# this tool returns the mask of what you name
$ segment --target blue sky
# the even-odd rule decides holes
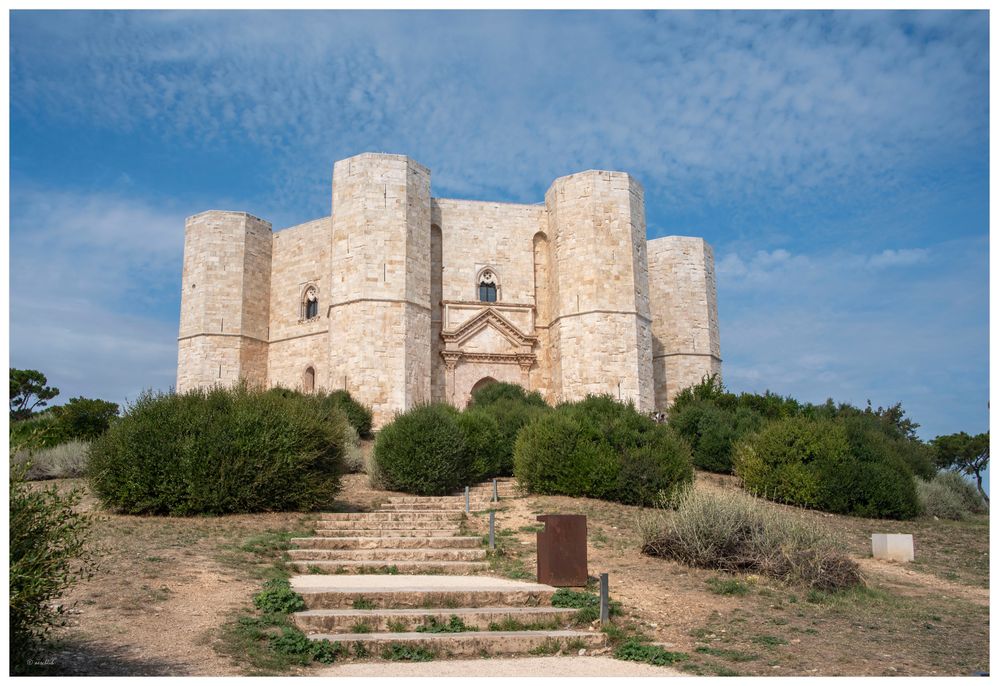
[[[716,249],[724,381],[732,391],[774,391],[811,401],[902,402],[925,438],[962,430],[976,433],[988,429],[988,15],[980,12],[537,12],[15,12],[11,14],[10,82],[11,148],[11,366],[41,369],[63,393],[123,401],[147,387],[166,389],[174,383],[184,217],[209,208],[246,210],[281,228],[329,213],[331,162],[366,150],[405,153],[431,168],[434,196],[538,203],[554,177],[590,168],[628,170],[645,185],[648,235],[703,235]]]

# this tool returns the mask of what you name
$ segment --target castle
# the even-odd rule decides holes
[[[704,239],[673,236],[647,240],[642,186],[626,172],[588,171],[556,179],[538,205],[432,198],[429,169],[402,155],[365,153],[334,163],[331,215],[274,233],[269,222],[243,212],[205,211],[186,221],[179,342],[177,391],[246,379],[249,383],[303,389],[345,389],[373,410],[376,427],[420,402],[445,401],[463,408],[477,386],[494,381],[512,382],[540,392],[550,402],[578,399],[593,392],[633,401],[641,412],[663,411],[678,391],[721,369],[713,254]]]

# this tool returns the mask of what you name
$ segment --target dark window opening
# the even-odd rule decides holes
[[[496,302],[497,298],[497,288],[495,284],[482,282],[479,286],[479,300],[482,302]]]
[[[305,318],[310,319],[318,316],[318,299],[314,300],[308,300],[306,303],[306,307]]]

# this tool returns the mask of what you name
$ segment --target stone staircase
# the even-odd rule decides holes
[[[454,496],[436,497],[399,496],[390,498],[377,512],[323,514],[317,519],[315,537],[292,539],[291,565],[304,575],[292,578],[293,588],[303,596],[307,610],[294,614],[294,622],[312,639],[339,642],[358,655],[390,656],[392,651],[422,649],[440,657],[564,652],[597,649],[606,645],[603,633],[572,628],[576,610],[551,607],[550,600],[557,589],[544,585],[483,576],[458,576],[489,569],[481,536],[461,535],[465,502],[463,493]],[[512,480],[498,481],[499,503],[492,502],[492,482],[470,488],[470,510],[479,512],[501,506],[504,499],[518,496]]]

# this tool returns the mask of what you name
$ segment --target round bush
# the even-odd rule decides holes
[[[472,395],[469,407],[483,407],[501,400],[510,400],[538,407],[548,407],[546,403],[538,391],[528,392],[520,385],[502,382],[498,382],[485,385],[476,390]]]
[[[735,449],[734,470],[750,492],[769,499],[831,512],[861,516],[906,519],[914,517],[919,511],[912,474],[904,462],[891,452],[886,435],[862,424],[834,420],[793,417],[769,423],[756,433],[746,437]]]
[[[477,481],[499,475],[504,471],[507,450],[504,445],[504,437],[494,416],[486,410],[475,408],[462,412],[458,418],[459,425],[464,433],[466,449],[471,466],[472,480]]]
[[[390,423],[381,429],[377,435],[374,448],[374,455],[381,481],[386,488],[419,495],[446,495],[470,483],[473,477],[472,454],[466,447],[465,432],[459,422],[459,412],[450,405],[439,403],[419,406],[399,415]]]
[[[124,513],[166,515],[220,514],[291,510],[306,511],[329,507],[340,488],[346,421],[340,410],[317,403],[300,394],[287,395],[251,389],[244,384],[231,389],[218,387],[181,394],[143,393],[126,411],[125,416],[111,424],[110,429],[92,444],[87,471],[92,490],[107,508]]]
[[[735,443],[740,437],[759,428],[763,422],[762,416],[757,412],[748,408],[724,409],[718,407],[709,401],[693,400],[681,406],[669,419],[669,425],[690,444],[693,454],[693,462],[696,467],[709,471],[729,474],[732,470],[732,450]]]
[[[584,401],[563,404],[553,411],[540,415],[520,431],[514,448],[514,473],[520,485],[533,492],[595,498],[642,505],[653,505],[662,493],[668,495],[693,479],[689,446],[672,431],[659,425],[637,412],[633,407],[604,396],[590,396]]]
[[[487,477],[498,476],[509,476],[513,474],[513,460],[514,446],[520,430],[538,416],[550,410],[549,406],[545,404],[539,405],[515,398],[503,397],[488,404],[471,406],[465,413],[476,412],[486,413],[494,418],[497,424],[499,435],[496,446],[497,458],[495,465],[495,472],[482,475]]]

